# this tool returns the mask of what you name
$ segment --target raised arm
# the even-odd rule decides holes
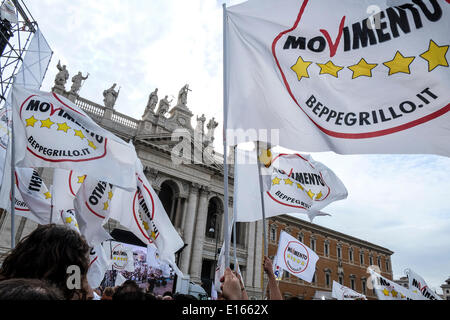
[[[273,272],[273,268],[272,261],[266,256],[264,256],[264,261],[263,265],[264,269],[268,277],[268,281],[269,297],[270,300],[283,300],[281,293],[279,289],[277,281]]]

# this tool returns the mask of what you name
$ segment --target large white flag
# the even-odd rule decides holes
[[[74,201],[74,207],[81,234],[83,235],[90,246],[94,246],[99,243],[111,238],[110,236],[103,227],[103,224],[106,223],[110,213],[111,201],[113,197],[115,188],[110,184],[106,182],[97,180],[88,175],[76,194],[76,197]]]
[[[409,287],[411,294],[415,296],[419,300],[444,300],[429,287],[424,279],[419,275],[410,269],[406,269],[405,272],[408,278],[409,283]]]
[[[15,194],[16,202],[16,210],[18,203],[20,208],[21,199],[27,207],[23,207],[24,210],[18,210],[15,212],[19,215],[24,216],[40,224],[46,224],[50,223],[50,219],[52,208],[52,195],[36,170],[32,168],[16,168],[16,190]],[[53,221],[57,220],[52,217]],[[53,216],[56,218],[56,214]]]
[[[175,271],[178,275],[182,274],[175,262],[175,254],[179,249],[183,247],[184,243],[180,236],[172,224],[159,198],[148,181],[143,171],[141,163],[139,159],[136,163],[135,179],[138,187],[132,192],[120,189],[116,189],[116,193],[112,201],[110,218],[117,220],[122,225],[127,228],[132,232],[142,241],[147,244],[154,244],[158,249],[162,261],[168,263]]]
[[[100,284],[104,277],[106,271],[111,264],[111,262],[108,258],[106,254],[102,244],[98,243],[91,247],[89,255],[90,261],[87,277],[89,285],[93,288],[97,288]],[[74,208],[67,210],[60,210],[60,222],[71,229],[79,233],[80,232]]]
[[[366,296],[355,291],[347,287],[342,285],[335,281],[333,281],[332,290],[332,297],[333,297],[338,300],[367,300]]]
[[[391,280],[388,279],[382,276],[370,268],[369,267],[369,271],[371,275],[370,280],[371,278],[371,284],[376,295],[379,300],[417,300],[417,298],[407,289]]]
[[[411,0],[366,2],[350,0],[309,0],[250,0],[227,9],[225,58],[228,56],[228,103],[228,129],[246,131],[245,135],[227,138],[229,144],[251,141],[268,141],[271,134],[266,132],[256,135],[256,130],[279,130],[280,146],[310,152],[333,151],[343,154],[368,153],[429,153],[450,156],[449,98],[450,92],[448,85],[450,81],[449,57],[450,3],[443,0]]]
[[[284,231],[281,231],[278,247],[276,255],[277,261],[274,263],[293,275],[308,282],[311,282],[315,272],[315,267],[319,257],[315,252],[295,238]]]
[[[271,157],[266,161],[267,167],[257,163],[256,151],[247,151],[236,148],[235,185],[234,191],[236,206],[237,221],[251,222],[262,219],[260,191],[258,171],[258,165],[261,166],[262,179],[266,217],[289,213],[302,213],[307,214],[311,221],[318,215],[330,215],[320,210],[332,202],[346,198],[348,193],[344,185],[334,172],[323,164],[312,159],[310,155],[299,154],[271,153]]]
[[[16,150],[15,158],[17,167],[52,167],[83,172],[100,181],[106,181],[117,186],[131,190],[136,187],[136,180],[134,176],[134,170],[137,157],[134,147],[96,124],[84,111],[67,99],[54,93],[26,89],[22,87],[14,86],[13,91],[13,121]]]
[[[119,242],[112,241],[108,242],[103,242],[104,250],[110,252],[111,261],[113,269],[120,271],[124,271],[133,272],[135,271],[135,265],[134,260],[133,251],[131,247]]]
[[[76,195],[84,181],[87,175],[83,174],[77,173],[71,170],[70,171],[56,168],[53,174],[53,203],[54,209],[58,212],[67,210],[74,209],[74,202]]]

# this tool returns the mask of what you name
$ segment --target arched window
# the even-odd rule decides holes
[[[223,209],[222,201],[216,197],[210,199],[208,206],[207,221],[206,226],[205,235],[210,238],[214,238],[214,239],[220,235],[221,226],[221,222]]]
[[[160,191],[158,195],[163,206],[169,218],[174,226],[180,226],[180,217],[177,217],[178,205],[178,199],[179,191],[177,185],[173,181],[167,180],[162,183]]]

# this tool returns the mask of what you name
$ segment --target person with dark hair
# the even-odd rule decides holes
[[[140,301],[146,300],[146,295],[143,290],[139,287],[135,281],[131,280],[126,280],[123,284],[116,289],[112,297],[112,300],[142,300]]]
[[[0,281],[15,278],[38,279],[50,282],[57,286],[63,293],[64,298],[68,300],[73,299],[87,299],[92,298],[92,290],[89,285],[87,279],[87,274],[89,266],[89,246],[83,237],[77,232],[63,225],[48,224],[40,226],[18,243],[15,248],[11,250],[5,259],[0,269]],[[70,272],[74,265],[79,273],[79,286],[77,289],[77,281],[74,282],[74,289],[68,286],[74,274]]]
[[[101,300],[112,300],[112,298],[114,293],[114,289],[111,287],[106,287],[103,292],[102,297],[101,295]]]
[[[43,280],[35,279],[14,278],[2,281],[0,281],[0,300],[63,300],[64,298],[62,291],[54,285]]]
[[[173,296],[173,300],[179,300],[183,301],[194,300],[198,300],[195,296],[188,294],[175,293]]]

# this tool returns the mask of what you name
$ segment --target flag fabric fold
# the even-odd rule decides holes
[[[409,285],[409,289],[412,295],[413,295],[419,300],[444,300],[440,296],[433,291],[422,277],[412,270],[408,268],[405,272],[408,278]]]
[[[367,300],[366,296],[363,294],[357,292],[343,285],[342,285],[335,281],[333,281],[332,290],[332,297],[338,300]]]

